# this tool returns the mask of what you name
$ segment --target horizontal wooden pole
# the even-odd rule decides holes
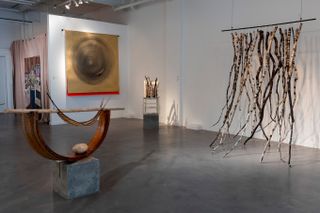
[[[4,112],[0,112],[1,113],[15,113],[17,114],[34,112],[39,113],[56,113],[59,111],[56,109],[5,109]],[[73,109],[59,109],[64,113],[69,113],[86,112],[91,112],[98,111],[102,108],[77,108]],[[125,108],[104,108],[112,111],[116,111],[125,110]]]
[[[228,32],[233,31],[244,30],[258,28],[269,27],[273,26],[286,25],[291,24],[307,22],[312,21],[318,20],[315,18],[310,18],[308,19],[303,19],[291,21],[276,23],[260,25],[244,27],[237,28],[233,28],[221,30],[223,32]]]

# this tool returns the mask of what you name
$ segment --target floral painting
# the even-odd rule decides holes
[[[25,98],[26,108],[41,108],[41,73],[40,58],[41,57],[37,56],[35,57],[25,58]]]

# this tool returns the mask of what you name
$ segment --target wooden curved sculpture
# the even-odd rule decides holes
[[[58,160],[72,162],[78,161],[91,155],[98,149],[107,134],[109,126],[110,120],[110,114],[111,110],[123,110],[123,108],[113,108],[111,109],[99,108],[89,109],[70,109],[64,110],[38,109],[23,109],[5,110],[5,113],[18,113],[22,114],[22,122],[24,131],[28,142],[34,151],[43,157],[52,160]],[[98,122],[99,121],[97,129],[95,133],[87,144],[88,146],[87,151],[81,154],[72,154],[67,156],[63,155],[57,153],[48,146],[41,135],[39,128],[38,123],[39,114],[44,113],[55,113],[78,112],[89,112],[91,111],[98,111],[94,118],[89,120],[94,120],[99,118]],[[67,122],[73,125],[74,125],[73,120],[70,123],[67,118]]]
[[[23,126],[28,142],[34,150],[43,157],[52,160],[60,160],[72,162],[80,160],[89,156],[95,151],[96,151],[103,141],[107,133],[110,121],[110,109],[105,109],[100,112],[98,127],[94,135],[91,139],[88,144],[88,149],[85,153],[81,154],[75,154],[68,156],[61,155],[52,150],[45,142],[43,138],[40,133],[38,125],[38,116],[39,112],[35,111],[28,112],[22,114]]]
[[[107,103],[104,103],[104,101],[101,102],[100,108],[94,117],[89,120],[81,122],[79,122],[73,119],[68,116],[62,111],[61,110],[53,100],[49,92],[47,92],[47,95],[49,99],[53,105],[57,110],[57,114],[61,119],[69,124],[76,126],[90,126],[94,124],[98,119],[100,116],[103,109]]]
[[[69,124],[70,124],[74,126],[90,126],[94,124],[99,118],[100,117],[103,110],[99,110],[94,117],[86,121],[80,122],[77,121],[71,118],[62,112],[63,111],[58,110],[57,114],[61,119]]]

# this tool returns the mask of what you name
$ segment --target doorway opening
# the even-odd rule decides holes
[[[6,49],[0,49],[0,112],[2,112],[6,109],[9,108],[13,108],[13,87],[12,68],[12,64],[10,51]]]

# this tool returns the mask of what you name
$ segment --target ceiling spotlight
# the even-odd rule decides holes
[[[64,3],[63,3],[59,5],[64,5],[67,10],[70,10],[72,6],[79,7],[79,6],[85,4],[83,3],[87,3],[87,4],[91,1],[87,0],[65,0]]]
[[[67,10],[71,10],[70,9],[71,4],[69,3],[65,5],[65,7]]]
[[[75,7],[79,7],[79,4],[75,1],[77,0],[73,0]]]

